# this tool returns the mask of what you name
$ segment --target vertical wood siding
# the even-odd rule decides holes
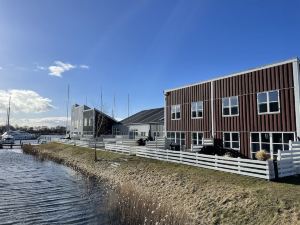
[[[213,81],[214,89],[214,98],[212,103],[214,106],[215,128],[215,138],[222,142],[223,131],[236,131],[240,132],[240,145],[241,153],[250,158],[250,132],[273,131],[287,131],[296,132],[294,89],[292,63],[289,63],[273,67],[218,80]],[[167,131],[181,131],[186,132],[186,142],[189,149],[191,142],[190,132],[196,131],[203,132],[206,137],[211,137],[211,133],[212,129],[211,124],[211,86],[209,82],[168,92],[166,99],[167,112],[166,125]],[[257,93],[271,90],[279,90],[280,100],[280,113],[272,114],[258,115],[257,108]],[[239,100],[239,116],[226,117],[222,117],[222,97],[238,96]],[[202,119],[191,119],[191,101],[204,101],[204,114]],[[181,104],[181,120],[171,120],[171,105]]]

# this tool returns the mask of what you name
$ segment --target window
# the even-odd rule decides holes
[[[185,133],[181,132],[168,132],[167,134],[167,138],[171,143],[175,143],[180,145],[181,146],[185,145]]]
[[[118,135],[120,135],[120,130],[119,129],[114,127],[113,130],[113,134]]]
[[[239,150],[240,148],[240,140],[239,133],[235,132],[227,132],[223,134],[223,147],[226,148],[234,149]]]
[[[295,139],[294,133],[251,133],[251,148],[252,158],[256,158],[255,157],[256,152],[260,150],[264,150],[271,154],[272,158],[275,156],[277,156],[278,150],[289,150],[289,142],[290,140],[294,141]]]
[[[171,119],[173,120],[177,120],[181,118],[181,112],[180,105],[172,105],[171,108]]]
[[[92,116],[89,120],[89,126],[92,126],[93,124],[93,120]]]
[[[236,96],[232,96],[234,97],[224,98],[222,100],[222,112],[223,116],[235,116],[239,114],[238,99],[238,97]]]
[[[280,112],[279,99],[279,91],[268,91],[270,92],[265,92],[257,93],[258,112],[258,114],[276,113]]]
[[[144,137],[146,136],[146,132],[141,132],[141,136]]]
[[[161,136],[160,135],[160,133],[158,132],[153,132],[154,138],[157,137]]]
[[[191,108],[192,118],[202,118],[203,116],[203,101],[200,101],[196,102],[192,102],[191,104]]]
[[[84,126],[88,126],[88,122],[87,118],[84,118]]]
[[[202,145],[203,143],[203,133],[197,132],[193,132],[192,135],[192,144],[195,145]]]

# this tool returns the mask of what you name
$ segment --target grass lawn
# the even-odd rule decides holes
[[[100,176],[112,177],[119,179],[123,182],[129,181],[135,183],[144,189],[146,193],[151,193],[155,196],[169,202],[179,209],[184,209],[195,214],[198,222],[210,224],[300,224],[300,177],[297,176],[281,179],[275,182],[261,179],[196,167],[160,161],[104,151],[97,151],[98,162],[94,162],[94,150],[86,148],[54,143],[37,146],[38,151],[45,152],[68,161],[79,162],[83,165],[95,169]],[[117,169],[110,167],[111,163],[118,163],[119,165]]]

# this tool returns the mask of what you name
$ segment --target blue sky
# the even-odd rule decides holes
[[[97,0],[25,0],[0,0],[0,91],[0,121],[5,122],[5,99],[8,93],[12,95],[15,109],[12,115],[14,122],[21,125],[40,122],[51,123],[51,117],[58,123],[66,115],[66,95],[67,83],[71,88],[71,104],[87,102],[89,106],[100,107],[100,90],[102,86],[105,110],[110,114],[114,95],[116,96],[116,117],[123,118],[127,116],[127,94],[130,94],[130,113],[144,109],[163,106],[163,90],[203,80],[294,57],[300,55],[300,1],[271,1],[247,0],[243,1],[159,0],[113,0],[107,1]],[[28,99],[37,99],[37,101],[28,101]]]

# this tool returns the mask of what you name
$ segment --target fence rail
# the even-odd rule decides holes
[[[208,155],[191,152],[176,151],[151,148],[136,146],[131,146],[112,144],[105,144],[104,146],[105,150],[110,151],[126,154],[131,154],[140,157],[148,158],[158,160],[165,161],[210,169],[227,172],[254,177],[265,179],[269,180],[275,177],[274,167],[272,161],[261,161],[249,159],[235,158],[213,155]],[[91,148],[91,146],[86,142],[82,141],[64,140],[59,141],[59,142],[73,145]],[[101,148],[96,150],[102,150]]]
[[[278,160],[277,164],[278,168],[278,176],[281,177],[290,176],[298,174],[300,174],[300,142],[291,142],[289,143],[290,149],[289,151],[278,151],[278,156],[277,160]]]
[[[141,147],[135,147],[135,152],[137,156],[142,157],[172,162],[184,164],[194,166],[217,170],[227,172],[256,177],[266,179],[270,179],[274,178],[274,174],[273,163],[270,161],[262,161],[245,159],[237,158],[232,158],[214,155],[207,155],[189,152],[176,151],[168,150],[162,150],[152,149]]]

